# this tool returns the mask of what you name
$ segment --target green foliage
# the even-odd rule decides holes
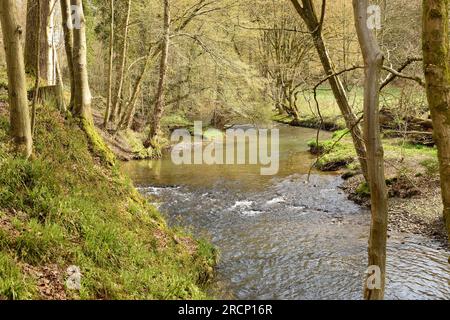
[[[30,264],[39,269],[48,264],[56,264],[62,271],[71,265],[79,265],[82,275],[82,290],[75,295],[83,299],[154,299],[158,298],[175,299],[201,299],[207,297],[204,290],[205,274],[210,275],[215,252],[202,242],[198,242],[179,231],[175,232],[167,227],[159,212],[140,196],[127,178],[121,175],[117,166],[106,163],[92,147],[92,142],[75,120],[65,120],[54,110],[49,107],[41,107],[38,112],[35,140],[35,154],[33,160],[25,161],[13,158],[7,148],[6,120],[0,116],[0,221],[7,221],[0,225],[0,298],[33,298],[36,291],[36,279],[24,271],[23,264]],[[74,296],[72,291],[67,291],[69,297]],[[180,237],[187,241],[175,241]]]

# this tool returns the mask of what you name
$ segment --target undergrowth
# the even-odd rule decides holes
[[[54,108],[40,106],[38,110],[33,159],[29,161],[13,158],[8,137],[9,123],[5,115],[0,115],[0,299],[20,299],[41,298],[41,293],[35,275],[26,271],[30,269],[40,270],[50,265],[56,265],[61,283],[65,282],[67,268],[72,265],[79,266],[81,273],[81,290],[71,290],[65,286],[64,293],[68,298],[95,299],[206,299],[205,287],[211,275],[216,256],[214,248],[208,242],[195,240],[179,231],[174,231],[168,227],[158,211],[139,195],[129,180],[122,175],[116,165],[111,165],[111,158],[104,159],[105,154],[95,154],[101,143],[92,148],[86,134],[75,120],[62,118]]]

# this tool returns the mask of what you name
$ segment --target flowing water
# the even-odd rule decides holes
[[[261,176],[257,165],[173,165],[169,154],[157,161],[140,161],[125,163],[122,168],[131,177],[142,193],[150,195],[152,200],[166,216],[170,224],[190,228],[195,235],[209,238],[220,250],[220,259],[214,293],[217,297],[244,299],[361,299],[364,275],[367,264],[367,246],[370,218],[369,212],[348,200],[339,187],[342,182],[341,178],[335,175],[313,172],[310,182],[306,184],[306,174],[315,158],[307,152],[307,141],[315,138],[316,130],[280,126],[280,172],[275,176]],[[388,242],[386,299],[450,299],[450,266],[447,261],[449,253],[437,243],[427,238],[411,234],[390,232]],[[322,132],[322,138],[327,138],[328,134]]]

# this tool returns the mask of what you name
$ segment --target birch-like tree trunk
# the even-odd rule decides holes
[[[60,0],[61,9],[62,17],[62,24],[64,35],[64,41],[66,54],[69,73],[71,93],[69,106],[69,110],[72,110],[74,105],[75,88],[74,81],[73,53],[73,26],[71,16],[71,5],[70,0]]]
[[[56,85],[56,54],[54,38],[55,29],[54,20],[56,8],[56,0],[46,0],[43,2],[48,2],[49,12],[46,17],[46,23],[45,36],[46,41],[45,45],[46,52],[45,56],[46,60],[46,79],[48,85]]]
[[[448,15],[448,0],[423,0],[423,57],[427,96],[433,124],[433,132],[438,151],[438,157],[439,161],[441,190],[444,210],[443,211],[444,219],[450,242],[450,67],[449,63],[450,59]]]
[[[169,0],[164,0],[164,33],[163,46],[161,56],[160,65],[159,80],[157,92],[157,96],[151,124],[149,136],[145,144],[146,148],[151,146],[159,150],[158,141],[158,136],[160,132],[161,128],[161,120],[164,110],[165,81],[167,72],[170,41],[170,4]]]
[[[90,121],[92,117],[91,112],[91,96],[88,79],[87,60],[87,55],[86,35],[85,31],[86,27],[82,0],[72,0],[73,5],[76,6],[77,19],[80,25],[74,26],[73,31],[74,38],[73,51],[74,82],[75,86],[74,97],[74,105],[73,112],[74,116]]]
[[[353,4],[356,28],[359,42],[363,56],[365,65],[364,98],[364,139],[367,153],[368,182],[371,198],[371,224],[369,241],[368,256],[369,270],[373,270],[376,274],[369,274],[366,282],[364,295],[367,300],[379,300],[384,298],[386,259],[387,227],[388,218],[387,191],[384,172],[384,165],[383,148],[381,140],[379,121],[379,102],[380,80],[384,57],[380,49],[376,38],[373,32],[367,27],[368,15],[367,10],[369,6],[368,0],[353,0]],[[380,277],[377,279],[372,277]]]
[[[302,5],[300,5],[299,0],[291,0],[296,10],[305,23],[313,38],[314,44],[324,70],[328,77],[336,73],[333,63],[331,59],[322,34],[322,24],[325,11],[322,14],[319,20],[312,0],[302,0]],[[337,76],[333,76],[328,79],[339,108],[344,118],[347,127],[351,133],[355,149],[358,156],[362,171],[366,181],[368,176],[367,172],[366,153],[361,131],[358,125],[358,120],[351,107],[344,87],[339,77]],[[326,1],[323,0],[323,11]]]
[[[26,158],[30,157],[32,150],[32,142],[31,127],[27,97],[24,58],[24,54],[22,45],[23,35],[23,28],[18,20],[17,0],[2,0],[0,3],[0,20],[3,34],[8,78],[8,90],[10,110],[11,135],[16,146],[17,152]]]

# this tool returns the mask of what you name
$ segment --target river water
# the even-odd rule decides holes
[[[220,260],[212,293],[219,298],[252,299],[361,299],[364,275],[367,264],[367,244],[369,231],[370,213],[347,199],[346,195],[339,189],[342,181],[339,176],[314,172],[306,184],[306,174],[315,158],[307,152],[307,142],[315,138],[316,130],[280,126],[280,170],[276,176],[260,176],[259,165],[174,165],[168,155],[157,161],[136,161],[123,164],[123,169],[131,178],[142,193],[148,195],[164,214],[171,225],[178,225],[191,230],[195,236],[208,238],[220,251]],[[450,299],[450,266],[447,261],[449,253],[433,240],[416,235],[390,232],[388,242],[386,299]],[[327,138],[329,134],[322,132],[322,138]]]

